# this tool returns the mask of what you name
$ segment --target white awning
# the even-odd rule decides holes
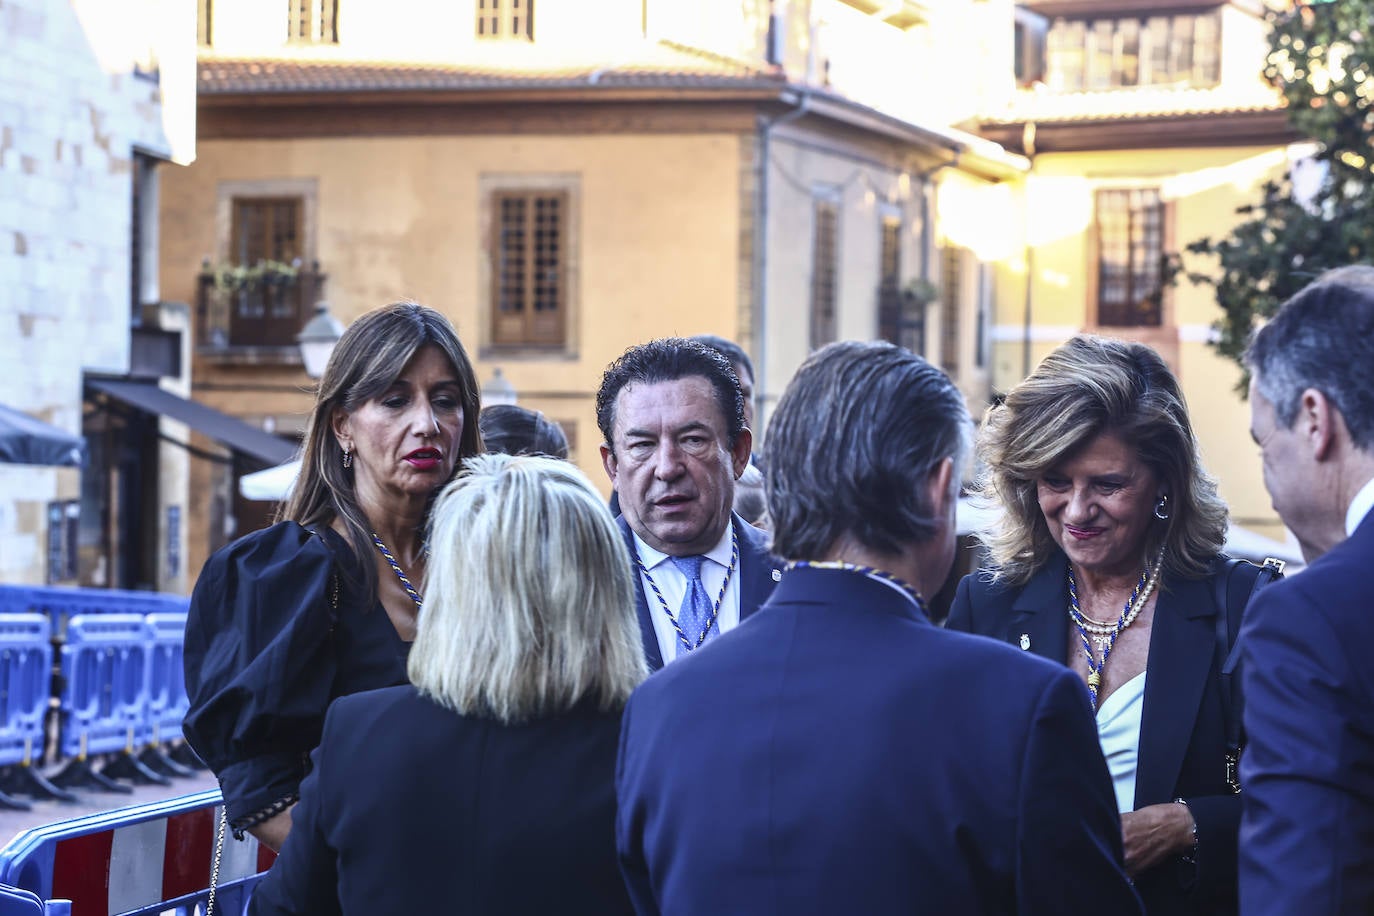
[[[279,501],[286,499],[290,494],[300,469],[300,460],[294,460],[286,463],[242,476],[239,481],[239,491],[244,498],[250,500]]]

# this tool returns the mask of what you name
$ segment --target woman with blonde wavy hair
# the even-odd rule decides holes
[[[350,695],[332,705],[282,853],[252,899],[252,914],[461,912],[517,914],[633,912],[616,864],[613,820],[615,763],[622,706],[646,673],[634,604],[630,569],[623,542],[602,498],[575,466],[555,458],[492,454],[468,460],[465,472],[442,493],[433,510],[425,606],[408,663],[412,685]]]
[[[1229,708],[1231,684],[1221,675],[1232,634],[1230,608],[1217,606],[1230,567],[1222,556],[1228,513],[1204,468],[1179,384],[1160,356],[1145,345],[1080,334],[1053,351],[1033,373],[986,413],[978,447],[987,469],[982,492],[1001,505],[1001,526],[988,540],[992,568],[964,578],[958,589],[947,627],[1000,639],[1075,669],[1087,686],[1121,814],[1126,864],[1151,915],[1235,913],[1237,837],[1241,807],[1228,750],[1230,724],[1240,712]],[[1237,580],[1259,573],[1252,565]]]

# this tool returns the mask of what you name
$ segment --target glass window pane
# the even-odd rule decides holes
[[[1137,86],[1140,82],[1140,21],[1133,19],[1126,19],[1118,22],[1116,36],[1116,66],[1113,79],[1113,86],[1126,87]]]
[[[1100,90],[1111,88],[1112,84],[1114,45],[1114,22],[1110,20],[1093,22],[1089,36],[1087,89]]]

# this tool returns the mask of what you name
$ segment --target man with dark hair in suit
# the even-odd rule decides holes
[[[780,574],[768,555],[762,534],[732,513],[735,481],[746,469],[753,436],[744,421],[743,396],[729,361],[716,350],[686,338],[665,338],[631,348],[607,368],[596,399],[598,425],[603,435],[602,460],[618,498],[621,526],[638,580],[638,608],[646,657],[651,671],[700,648],[751,615],[767,597]]]
[[[1374,563],[1374,267],[1358,266],[1329,271],[1291,298],[1253,338],[1245,358],[1251,372],[1251,433],[1261,450],[1265,484],[1276,512],[1300,542],[1308,568],[1261,591],[1248,613],[1239,641],[1243,652],[1244,721],[1249,740],[1240,766],[1244,802],[1240,840],[1240,902],[1244,914],[1337,914],[1374,912],[1374,655],[1374,608],[1369,600]]]
[[[942,630],[928,621],[923,597],[940,587],[954,558],[956,498],[973,431],[963,397],[947,376],[916,355],[888,344],[844,342],[818,350],[799,370],[771,419],[764,463],[777,553],[792,562],[771,598],[750,621],[650,678],[635,691],[624,713],[617,771],[617,846],[626,883],[639,914],[746,913],[755,916],[826,914],[1139,914],[1141,907],[1123,869],[1120,822],[1085,688],[1071,670],[991,640]]]

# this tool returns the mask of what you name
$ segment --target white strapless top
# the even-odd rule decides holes
[[[1112,693],[1097,710],[1097,723],[1100,743],[1114,786],[1119,813],[1134,810],[1134,800],[1141,718],[1147,673],[1142,672]]]

